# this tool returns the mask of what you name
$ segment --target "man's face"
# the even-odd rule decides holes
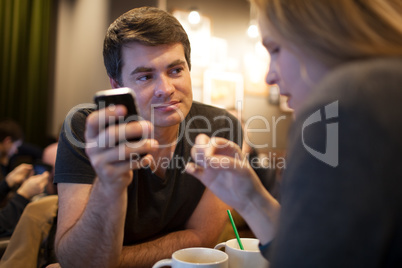
[[[188,113],[192,104],[192,95],[191,82],[189,68],[186,61],[182,44],[178,43],[174,44],[154,46],[146,46],[135,42],[122,46],[122,59],[123,63],[121,73],[122,86],[133,88],[136,94],[139,113],[141,117],[152,122],[157,127],[163,127],[172,126],[180,123]]]
[[[6,155],[8,159],[9,158],[10,158],[17,153],[18,153],[18,146],[19,148],[22,144],[22,140],[18,140],[13,142],[11,139],[11,137],[6,137],[1,143],[0,149],[1,149],[0,155]]]

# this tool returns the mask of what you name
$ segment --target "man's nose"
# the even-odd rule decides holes
[[[172,79],[165,75],[161,75],[161,76],[158,80],[155,91],[155,96],[159,98],[162,97],[170,96],[175,90],[175,88],[171,80]]]

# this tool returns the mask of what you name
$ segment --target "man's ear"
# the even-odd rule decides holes
[[[2,142],[1,140],[1,143],[6,144],[11,144],[13,142],[11,136],[8,136],[4,138]]]
[[[113,89],[121,87],[118,81],[117,80],[110,77],[109,76],[109,80],[111,85]]]
[[[12,143],[12,141],[11,136],[9,136],[5,137],[1,142],[0,140],[0,146],[3,148],[7,148],[11,147]]]

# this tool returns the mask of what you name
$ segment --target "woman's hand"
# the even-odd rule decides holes
[[[204,134],[199,134],[196,139],[195,144],[191,152],[192,157],[196,163],[189,163],[186,168],[186,171],[197,178],[216,195],[223,201],[240,212],[246,208],[248,203],[247,199],[251,198],[257,191],[260,191],[263,186],[249,163],[247,158],[243,155],[239,146],[231,141],[219,137],[210,138]]]
[[[197,137],[191,154],[196,163],[189,163],[186,167],[186,171],[197,178],[218,197],[224,202],[233,207],[246,221],[256,236],[264,244],[272,240],[275,234],[276,226],[279,216],[280,206],[276,199],[272,197],[262,184],[260,180],[250,165],[247,158],[243,155],[239,146],[232,142],[222,138],[211,138],[201,133]]]

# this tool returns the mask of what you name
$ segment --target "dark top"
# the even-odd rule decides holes
[[[12,233],[19,220],[20,217],[24,209],[29,202],[26,198],[16,193],[14,195],[6,204],[0,211],[0,237],[11,236]],[[5,180],[0,182],[0,202],[4,200],[7,196],[11,189],[8,185]]]
[[[8,170],[7,167],[1,164],[0,165],[0,181],[3,181],[5,178],[8,172],[6,171]]]
[[[297,117],[291,131],[289,157],[282,184],[281,202],[282,208],[278,233],[270,252],[271,267],[402,267],[402,120],[402,59],[374,59],[347,64],[338,68],[325,77],[315,90]],[[264,251],[266,257],[269,251]]]
[[[251,152],[245,157],[248,157],[250,164],[262,183],[265,189],[279,202],[280,202],[280,193],[279,188],[280,190],[280,184],[276,174],[277,172],[276,168],[274,167],[269,167],[262,165],[256,165],[255,163],[259,161],[258,159],[259,157],[256,149],[255,148],[251,148]]]
[[[33,164],[36,162],[41,160],[43,151],[39,146],[32,144],[24,142],[23,142],[21,146],[18,147],[18,152],[12,156],[9,160],[9,163],[7,169],[7,173],[11,171],[18,166],[23,163]]]
[[[174,231],[182,230],[198,204],[205,188],[198,180],[184,172],[185,165],[191,160],[190,151],[194,144],[195,138],[199,133],[204,133],[210,136],[218,136],[232,140],[241,146],[242,139],[241,126],[235,118],[224,110],[194,102],[189,113],[180,126],[179,139],[172,160],[158,163],[162,165],[169,165],[164,179],[157,176],[148,168],[141,169],[135,171],[133,181],[128,188],[128,203],[124,237],[124,245],[139,243]],[[72,116],[71,125],[66,119],[60,137],[55,172],[55,183],[93,183],[95,174],[83,147],[79,148],[77,141],[84,142],[85,119],[94,109],[81,109]],[[71,136],[76,140],[73,145]]]

